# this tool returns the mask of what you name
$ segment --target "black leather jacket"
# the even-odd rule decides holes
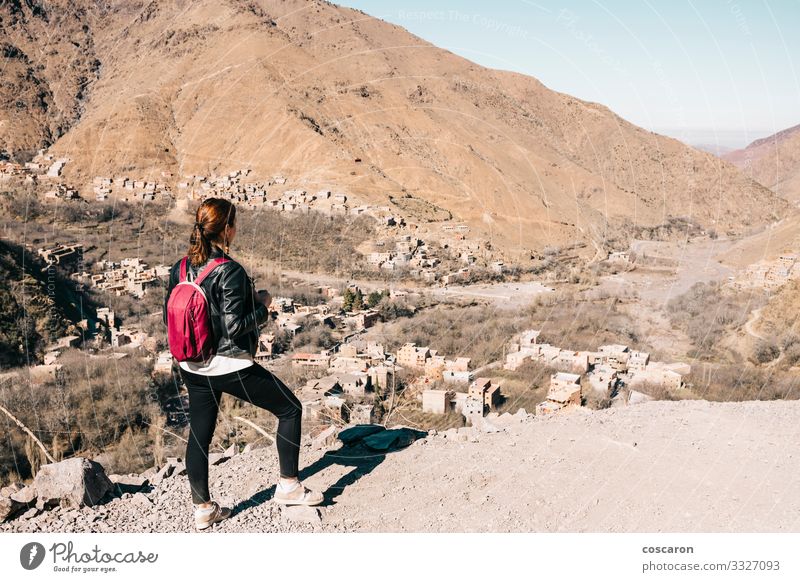
[[[200,284],[208,300],[214,337],[217,341],[217,355],[236,356],[246,352],[255,355],[258,341],[258,328],[268,320],[268,312],[266,306],[257,301],[253,282],[241,265],[214,244],[208,261],[197,268],[188,263],[187,279],[191,281],[195,279],[212,258],[225,257],[231,261],[217,266]],[[174,286],[179,282],[181,257],[171,268],[163,310],[164,326],[167,320],[167,301]]]

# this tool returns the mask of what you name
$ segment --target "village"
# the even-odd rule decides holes
[[[145,202],[160,200],[200,201],[209,197],[221,197],[242,205],[249,210],[267,209],[283,213],[307,213],[312,211],[331,216],[354,217],[364,215],[375,219],[379,235],[364,250],[367,265],[376,272],[399,273],[425,283],[446,286],[470,281],[472,272],[479,258],[493,275],[502,276],[508,270],[504,262],[488,249],[487,241],[469,240],[469,226],[445,221],[438,230],[429,234],[436,244],[463,265],[455,270],[442,270],[443,259],[421,235],[422,226],[401,216],[389,206],[367,204],[346,193],[329,189],[320,189],[312,193],[301,187],[289,188],[290,179],[278,173],[265,181],[244,180],[251,174],[250,168],[242,168],[220,175],[202,175],[188,174],[178,177],[167,171],[161,171],[159,180],[134,178],[125,175],[111,176],[95,176],[90,185],[77,188],[63,181],[62,172],[70,158],[57,158],[41,149],[33,160],[24,164],[0,161],[0,180],[20,179],[25,182],[44,186],[44,201],[68,200],[75,201],[85,200],[81,193],[91,192],[95,201],[105,201],[114,196],[121,200]]]
[[[647,384],[679,391],[690,368],[689,364],[651,361],[649,354],[621,345],[602,345],[595,351],[574,351],[539,342],[540,330],[527,330],[509,342],[504,361],[482,367],[478,378],[469,358],[444,355],[428,346],[406,343],[392,354],[379,343],[362,339],[363,333],[381,320],[378,312],[365,301],[352,299],[365,296],[355,284],[342,291],[327,284],[313,289],[325,299],[318,305],[305,305],[288,297],[274,296],[269,308],[274,325],[260,333],[255,360],[268,367],[275,358],[288,358],[293,369],[310,378],[297,389],[305,417],[325,424],[372,423],[382,420],[377,404],[396,392],[398,374],[405,375],[404,397],[414,397],[421,412],[439,414],[457,412],[470,424],[497,410],[502,400],[502,378],[492,377],[491,369],[498,367],[514,372],[529,362],[537,362],[553,370],[546,399],[536,407],[536,414],[549,414],[583,404],[588,389],[620,406],[646,400],[650,397],[634,388]],[[88,345],[95,356],[125,357],[137,348],[153,360],[153,374],[173,375],[175,364],[167,347],[136,325],[125,324],[109,307],[99,307],[94,318],[77,322],[83,336],[71,335],[46,348],[43,364],[29,367],[31,381],[40,383],[54,378],[59,370],[58,358],[63,349]],[[70,277],[90,287],[138,298],[163,284],[170,268],[164,265],[149,266],[138,258],[126,258],[118,262],[98,261],[89,272],[83,270],[82,244],[41,246],[37,252],[49,265],[56,264],[70,272]],[[276,347],[276,333],[283,333],[291,340],[311,321],[334,331],[341,339],[330,348],[315,353],[301,352],[281,353]],[[391,300],[409,295],[405,290],[389,289],[384,292]],[[404,250],[421,247],[420,241],[403,238]],[[184,421],[184,415],[172,412],[169,419],[174,422]],[[626,386],[625,401],[620,401],[619,386]]]
[[[274,325],[260,333],[255,360],[264,365],[287,357],[292,368],[308,380],[296,390],[303,404],[303,416],[324,423],[379,423],[383,411],[380,402],[396,392],[399,374],[404,377],[405,398],[413,398],[421,412],[442,415],[455,412],[470,424],[495,412],[503,401],[503,378],[491,375],[493,367],[515,372],[531,361],[552,369],[546,399],[536,406],[536,414],[549,414],[583,405],[589,392],[616,405],[632,404],[650,398],[634,388],[649,385],[679,391],[690,368],[688,364],[651,361],[649,354],[621,345],[605,345],[592,352],[575,351],[539,342],[540,330],[529,330],[510,341],[504,360],[474,371],[469,358],[446,356],[429,347],[407,343],[391,354],[380,343],[362,339],[364,332],[381,320],[378,311],[364,303],[345,305],[345,295],[362,292],[353,284],[344,289],[322,284],[315,289],[325,300],[317,305],[304,305],[288,297],[274,297],[269,308]],[[368,205],[343,192],[322,188],[313,193],[299,187],[289,188],[290,178],[277,174],[267,181],[252,180],[250,169],[242,168],[220,175],[175,175],[164,171],[158,181],[121,176],[95,176],[90,187],[97,202],[113,196],[144,202],[175,198],[199,201],[211,196],[227,198],[252,210],[265,208],[284,213],[318,212],[332,216],[371,216],[377,221],[379,236],[363,245],[366,264],[377,273],[404,270],[404,275],[427,283],[445,286],[468,282],[471,268],[480,259],[494,275],[502,276],[508,268],[479,241],[469,239],[469,226],[445,221],[440,226],[433,245],[421,235],[422,227],[393,212],[389,206]],[[112,357],[126,357],[130,349],[142,349],[153,361],[153,375],[168,375],[176,372],[169,350],[135,324],[126,324],[109,307],[100,307],[95,319],[85,319],[77,324],[84,337],[70,336],[47,348],[44,364],[30,367],[32,381],[44,381],[58,373],[60,350],[83,344],[100,353],[108,347]],[[151,289],[163,286],[170,266],[159,264],[151,267],[139,257],[97,261],[86,271],[81,243],[55,243],[35,249],[47,265],[57,265],[82,286],[140,299]],[[81,198],[77,190],[61,180],[62,171],[69,160],[40,151],[31,162],[21,165],[8,162],[0,164],[0,179],[15,177],[50,185],[44,198]],[[331,348],[315,353],[300,351],[281,353],[275,333],[294,339],[311,320],[335,333],[339,339]],[[796,262],[783,256],[776,268],[764,270],[766,279],[788,277]],[[445,247],[463,266],[453,271],[440,271],[443,261],[436,251]],[[611,251],[606,260],[613,264],[630,265],[628,251]],[[405,296],[408,292],[391,286],[385,293],[392,299]],[[183,415],[170,412],[170,421],[183,421]]]
[[[358,333],[371,325],[376,319],[373,311],[366,310],[348,317],[356,317],[355,333],[333,348],[316,353],[296,352],[290,356],[292,367],[319,373],[298,389],[305,417],[336,423],[372,423],[380,420],[374,404],[375,400],[384,400],[395,390],[398,375],[403,373],[412,379],[404,386],[405,397],[415,397],[421,411],[435,414],[458,413],[471,425],[496,411],[503,399],[501,378],[491,375],[492,364],[480,368],[483,375],[476,377],[470,358],[446,356],[429,347],[407,342],[394,353],[388,353],[380,343],[361,339]],[[577,352],[538,342],[540,330],[526,330],[510,344],[502,369],[517,370],[527,361],[538,362],[555,371],[551,376],[546,399],[536,407],[536,414],[548,414],[584,404],[585,391],[590,390],[611,401],[612,406],[633,404],[651,399],[645,392],[635,389],[647,385],[678,391],[684,387],[684,377],[692,370],[689,364],[652,361],[648,353],[633,350],[623,345],[605,345],[592,352]],[[261,334],[258,359],[269,362],[274,334]],[[316,317],[329,317],[327,308],[317,308]],[[163,355],[162,365],[165,372],[170,362]],[[296,305],[300,313],[308,314],[309,310]],[[286,302],[273,302],[273,308],[280,304],[285,310]],[[435,384],[445,384],[446,388],[429,388]],[[623,386],[627,388],[623,396],[620,390]]]
[[[746,289],[758,288],[771,291],[778,289],[790,281],[800,279],[800,265],[796,254],[786,253],[771,261],[763,260],[749,266],[737,276],[729,279],[734,288],[741,290]]]

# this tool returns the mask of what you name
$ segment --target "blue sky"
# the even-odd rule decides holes
[[[426,40],[485,66],[515,71],[534,76],[550,88],[605,105],[635,124],[694,143],[714,143],[737,147],[800,122],[800,0],[602,0],[549,1],[501,0],[495,2],[464,0],[344,0],[336,3],[356,8],[403,27]]]

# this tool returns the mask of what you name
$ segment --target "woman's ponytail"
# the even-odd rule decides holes
[[[193,266],[199,266],[207,262],[212,250],[211,245],[215,242],[221,242],[222,234],[226,226],[235,227],[235,205],[228,200],[217,198],[206,198],[197,209],[195,223],[190,237],[188,254],[190,262]]]

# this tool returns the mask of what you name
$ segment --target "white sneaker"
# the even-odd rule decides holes
[[[320,504],[324,501],[324,497],[322,493],[308,489],[302,483],[298,481],[292,488],[287,490],[279,482],[276,486],[276,490],[273,499],[276,503],[287,505],[307,505],[311,506]]]
[[[198,507],[195,507],[195,525],[197,530],[202,530],[207,528],[214,524],[227,518],[232,514],[232,509],[225,507],[220,507],[218,503],[213,500],[210,508],[202,509]]]

